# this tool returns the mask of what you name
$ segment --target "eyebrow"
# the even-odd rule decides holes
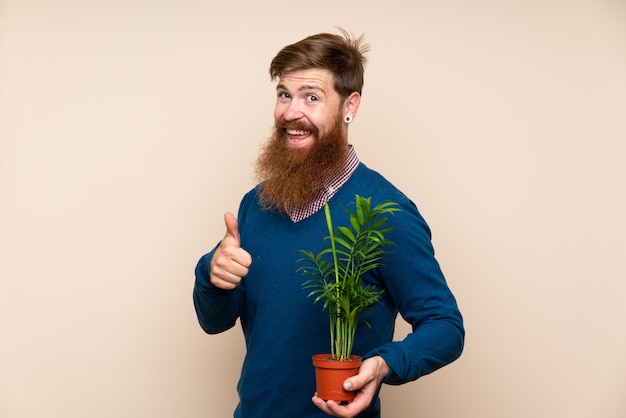
[[[300,92],[303,91],[309,91],[313,90],[318,91],[324,94],[325,94],[325,90],[322,88],[317,86],[306,84],[299,86],[297,90]],[[283,89],[284,90],[288,90],[288,89],[283,83],[279,83],[276,87],[277,90]]]

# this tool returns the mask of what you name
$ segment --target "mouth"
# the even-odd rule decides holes
[[[303,130],[290,129],[286,129],[287,137],[288,141],[290,145],[297,148],[302,147],[307,145],[313,141],[313,135],[311,131]]]

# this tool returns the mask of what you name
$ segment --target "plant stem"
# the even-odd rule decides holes
[[[331,353],[332,357],[341,359],[344,355],[344,353],[341,348],[341,341],[345,338],[342,334],[340,315],[341,315],[341,311],[340,306],[336,306],[337,314],[334,318],[331,314],[330,330],[331,334],[331,342],[335,342],[335,344],[331,344]],[[326,202],[324,206],[326,220],[329,233],[332,251],[335,276],[335,283],[339,284],[340,280],[339,273],[339,269],[337,255],[334,232],[330,210],[328,203]],[[338,300],[340,296],[340,290],[338,286],[336,291]]]
[[[331,217],[330,210],[328,203],[325,203],[324,207],[327,225],[329,232],[330,239],[333,257],[335,276],[335,282],[339,284],[339,272],[337,256],[335,240],[333,226]]]

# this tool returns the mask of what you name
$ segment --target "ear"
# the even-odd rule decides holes
[[[350,114],[353,120],[356,115],[360,104],[361,98],[360,94],[357,92],[353,92],[348,96],[344,102],[343,107],[343,112],[344,116]]]

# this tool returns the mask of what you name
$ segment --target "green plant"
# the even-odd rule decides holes
[[[385,201],[375,207],[371,208],[371,198],[366,198],[356,195],[355,210],[344,209],[349,213],[350,225],[334,228],[328,203],[324,207],[329,234],[324,240],[329,242],[329,246],[317,254],[307,250],[298,250],[304,257],[297,261],[306,264],[297,269],[303,274],[316,276],[303,284],[304,289],[310,289],[309,297],[315,296],[314,304],[323,300],[323,310],[329,312],[330,324],[331,356],[334,360],[349,360],[351,353],[357,326],[360,321],[368,323],[360,317],[360,313],[379,301],[384,291],[364,282],[362,278],[364,274],[378,267],[385,251],[382,247],[394,243],[385,237],[395,228],[386,226],[387,219],[384,215],[393,213],[401,210],[396,202]]]

